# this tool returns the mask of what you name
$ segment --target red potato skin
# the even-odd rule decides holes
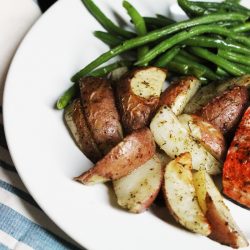
[[[217,159],[221,161],[225,159],[226,152],[227,146],[226,148],[226,143],[224,137],[221,132],[208,122],[204,122],[203,118],[200,117],[196,115],[191,115],[195,124],[196,124],[200,127],[201,131],[201,136],[202,140],[201,142],[204,147]],[[208,126],[212,126],[210,127],[215,129],[211,131],[208,128]]]
[[[122,132],[122,128],[120,122],[120,118],[115,105],[115,101],[112,89],[110,83],[107,79],[94,77],[85,77],[80,80],[79,84],[80,86],[81,98],[83,109],[87,122],[92,133],[94,139],[98,147],[104,155],[107,152],[121,141],[123,137]]]
[[[127,175],[154,156],[156,147],[152,134],[148,128],[144,128],[136,131],[124,138],[124,140],[114,147],[104,158],[97,162],[95,166],[75,179],[87,185],[89,179],[94,175],[101,176],[108,180],[116,180],[122,177]]]
[[[169,107],[175,102],[176,98],[179,94],[184,93],[190,88],[190,84],[187,84],[187,82],[198,81],[198,79],[192,76],[187,76],[179,78],[175,81],[173,81],[173,83],[166,89],[161,93],[159,104],[159,107],[166,105]]]
[[[243,205],[250,208],[250,107],[248,107],[241,121],[237,130],[234,138],[229,149],[223,169],[223,193],[230,198]]]
[[[102,154],[98,148],[94,140],[93,139],[90,131],[83,113],[82,107],[81,103],[79,99],[77,99],[71,104],[72,108],[70,112],[72,117],[72,119],[76,125],[77,129],[77,133],[78,133],[80,138],[80,142],[76,144],[78,144],[80,148],[87,158],[89,158],[92,162],[96,162],[102,158]]]
[[[235,86],[230,89],[225,91],[218,96],[214,98],[207,104],[197,112],[197,116],[198,115],[202,116],[205,120],[209,122],[221,131],[223,135],[227,135],[234,130],[238,123],[245,109],[248,102],[249,97],[248,92],[246,87],[239,86]]]
[[[159,97],[153,96],[147,99],[136,95],[132,91],[130,82],[133,77],[141,68],[137,68],[131,71],[130,71],[122,77],[120,81],[117,83],[116,92],[117,101],[119,110],[121,115],[123,127],[127,133],[143,128],[149,125],[149,123],[156,110],[158,106],[159,101]]]
[[[238,248],[237,243],[237,234],[231,231],[227,224],[227,222],[221,217],[216,208],[210,196],[208,194],[206,197],[206,201],[207,211],[205,215],[211,227],[211,233],[208,237],[222,244],[227,245],[233,248]]]

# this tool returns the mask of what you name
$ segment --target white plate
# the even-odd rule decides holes
[[[192,233],[165,221],[166,217],[163,212],[156,209],[139,215],[131,214],[116,207],[114,195],[105,184],[88,187],[72,181],[72,177],[76,176],[91,165],[78,149],[69,135],[62,119],[62,112],[53,109],[56,100],[63,90],[70,86],[70,78],[75,72],[108,48],[92,36],[92,31],[102,29],[83,6],[80,0],[61,0],[44,15],[32,29],[24,40],[15,57],[8,76],[4,99],[4,118],[7,140],[14,162],[21,177],[30,192],[41,207],[58,226],[83,246],[92,250],[135,250],[192,249],[212,250],[227,248],[207,238]],[[138,1],[134,2],[144,15],[167,12],[167,3],[172,1],[158,0],[153,2],[149,0]],[[237,222],[250,240],[250,212],[231,203],[227,202]],[[113,10],[125,17],[126,13],[121,6],[121,1],[103,1],[96,2],[109,15],[113,15]]]

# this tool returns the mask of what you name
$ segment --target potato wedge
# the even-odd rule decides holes
[[[215,159],[202,145],[194,141],[192,137],[170,109],[166,106],[162,106],[152,120],[150,126],[153,135],[156,142],[159,146],[169,157],[174,158],[182,153],[186,152],[190,152],[192,159],[192,165],[195,170],[204,169],[210,174],[218,174],[221,170],[221,166],[220,162]]]
[[[104,158],[97,162],[95,166],[74,179],[84,184],[94,184],[111,180],[116,180],[122,177],[127,175],[140,166],[152,158],[155,153],[155,145],[153,137],[149,129],[145,128],[134,132],[126,137],[108,153],[104,157]]]
[[[113,181],[113,185],[115,193],[117,197],[118,204],[122,207],[134,213],[138,213],[142,212],[148,208],[152,204],[156,197],[160,189],[162,183],[163,175],[163,169],[160,160],[156,154],[152,158],[132,172],[130,174],[115,181]]]
[[[145,67],[143,68],[138,68],[131,71],[127,74],[118,82],[116,86],[117,100],[118,105],[122,119],[122,123],[124,128],[128,133],[135,130],[142,128],[148,125],[152,116],[157,108],[159,102],[159,98],[162,88],[164,82],[166,77],[166,70],[160,68],[154,67]]]
[[[211,233],[210,227],[198,203],[196,194],[195,189],[193,184],[191,155],[188,153],[184,153],[168,164],[165,171],[163,185],[163,191],[167,206],[169,208],[170,212],[176,220],[178,222],[186,228],[194,232],[199,233],[206,236]]]
[[[198,111],[197,114],[204,118],[207,121],[220,130],[222,134],[227,135],[234,130],[240,119],[245,109],[248,102],[248,92],[246,87],[235,86],[233,88],[223,92],[222,94],[214,98],[207,104]]]
[[[81,79],[79,83],[80,87],[81,96],[81,100],[83,107],[84,114],[94,139],[99,149],[105,154],[114,146],[122,140],[122,128],[119,120],[120,120],[115,104],[115,102],[111,86],[108,80],[103,78],[91,77],[86,77]]]
[[[81,103],[79,99],[75,99],[72,104],[67,107],[64,114],[65,121],[71,133],[71,134],[77,145],[80,149],[85,155],[88,158],[94,163],[98,161],[98,160],[102,158],[102,154],[98,148],[93,138],[89,129],[83,112]]]
[[[187,76],[176,79],[164,92],[163,91],[160,97],[159,107],[165,105],[167,105],[172,110],[175,115],[180,115],[183,111],[185,107],[190,100],[196,93],[201,85],[200,81],[196,78],[192,76]]]
[[[208,236],[214,240],[219,242],[222,244],[228,245],[234,248],[244,247],[248,246],[248,242],[234,221],[227,206],[224,204],[223,199],[220,193],[211,178],[205,171],[201,170],[193,174],[193,179],[200,206],[208,221],[211,226],[212,233]]]
[[[178,115],[178,119],[181,123],[187,130],[192,137],[196,140],[211,154],[218,160],[220,161],[224,160],[226,152],[226,145],[225,140],[221,132],[208,122],[204,121],[201,117],[194,115],[183,114],[179,116]]]
[[[215,90],[216,89],[216,85],[215,83],[211,83],[207,85],[200,88],[190,101],[187,104],[184,109],[183,113],[190,114],[194,114],[210,101],[213,97],[214,98],[217,94]]]
[[[210,101],[214,98],[219,95],[223,92],[230,89],[235,86],[241,86],[250,89],[250,75],[244,75],[242,76],[229,79],[228,79],[219,83],[211,83],[207,85],[200,88],[194,96],[189,102],[186,106],[183,112],[184,113],[190,114],[194,114],[198,111]]]

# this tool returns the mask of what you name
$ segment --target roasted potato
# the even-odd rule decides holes
[[[227,206],[224,204],[223,199],[220,193],[214,184],[212,179],[206,172],[201,170],[193,174],[193,179],[198,199],[200,206],[208,221],[211,227],[211,233],[209,236],[210,238],[223,244],[228,245],[234,248],[244,247],[248,246],[248,242],[234,221]]]
[[[207,221],[198,203],[196,194],[195,189],[193,184],[191,155],[188,153],[184,153],[168,164],[165,171],[163,185],[164,196],[166,201],[167,207],[169,208],[170,212],[176,220],[178,222],[186,228],[194,232],[199,233],[206,236],[211,233],[210,226]]]
[[[124,128],[128,133],[135,130],[142,128],[148,125],[152,116],[156,110],[159,102],[159,98],[162,88],[164,82],[166,77],[166,70],[160,68],[154,67],[144,67],[142,68],[138,68],[131,71],[127,74],[118,82],[116,86],[117,100],[118,105],[122,119],[122,123]]]
[[[196,78],[192,76],[187,76],[185,77],[181,77],[176,80],[163,92],[162,93],[160,97],[159,107],[165,105],[167,105],[172,110],[175,115],[180,115],[183,111],[185,107],[190,100],[195,94],[198,90],[201,84],[199,80]]]
[[[97,162],[95,166],[74,179],[84,184],[94,184],[111,180],[116,180],[122,177],[127,175],[140,166],[145,163],[152,158],[155,153],[155,145],[153,137],[149,129],[147,128],[136,131],[124,138],[122,142],[121,142],[108,152],[104,157],[104,158]]]
[[[223,92],[222,94],[214,98],[197,112],[198,115],[202,116],[205,120],[209,122],[217,128],[222,132],[222,134],[226,135],[233,131],[235,127],[238,123],[245,109],[248,102],[248,92],[246,87],[235,86],[233,88]]]
[[[227,157],[223,169],[223,193],[238,203],[250,208],[250,106],[246,111],[241,121],[228,151]]]
[[[81,103],[79,99],[75,99],[72,104],[67,107],[64,114],[65,121],[77,145],[80,149],[85,155],[88,158],[94,163],[98,161],[98,160],[102,158],[102,154],[98,148],[93,138],[89,129],[83,112]]]
[[[232,88],[235,86],[242,86],[247,88],[250,89],[250,75],[244,75],[239,77],[228,79],[219,83],[218,82],[209,84],[200,88],[194,96],[189,102],[186,106],[183,113],[192,114],[196,113],[198,111],[204,106],[209,103],[212,99],[219,95],[223,92]]]
[[[156,142],[162,150],[164,150],[167,155],[173,159],[174,158],[182,153],[186,152],[190,152],[192,159],[192,163],[193,168],[197,170],[202,169],[206,169],[207,172],[211,174],[216,174],[220,173],[221,169],[221,165],[219,161],[214,158],[203,146],[194,140],[185,128],[180,122],[171,110],[166,106],[162,106],[152,120],[150,126],[153,135]]]
[[[115,101],[111,87],[109,81],[103,78],[91,77],[86,77],[81,79],[79,83],[80,87],[81,96],[81,100],[83,107],[84,114],[94,139],[98,147],[104,155],[112,148],[122,140],[122,128],[120,123],[120,119],[115,105]]]
[[[179,116],[178,115],[178,119],[181,123],[187,130],[192,137],[196,140],[211,154],[218,160],[220,161],[224,160],[226,152],[226,145],[224,137],[221,132],[208,122],[204,121],[201,117],[194,115],[183,114]]]
[[[128,175],[117,180],[113,182],[114,190],[117,197],[118,204],[122,207],[134,213],[138,213],[142,212],[146,209],[152,204],[158,193],[160,189],[162,183],[163,175],[163,169],[160,160],[156,154],[152,158],[142,165],[136,169]]]

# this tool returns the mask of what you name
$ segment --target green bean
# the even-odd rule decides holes
[[[198,36],[196,37],[192,37],[182,42],[182,44],[184,44],[190,46],[196,46],[212,48],[224,49],[237,52],[240,53],[250,55],[250,49],[244,46],[231,41],[231,42],[220,39],[210,37],[202,36]]]
[[[116,62],[109,65],[104,66],[99,68],[94,71],[93,71],[88,75],[92,76],[97,77],[102,77],[106,75],[116,69],[120,67],[126,66],[130,66],[132,63],[130,61],[126,61],[122,60],[117,62]]]
[[[193,55],[186,51],[187,50],[182,49],[179,53],[179,55],[180,55],[192,61],[195,61],[200,63],[204,63],[206,61],[202,59]]]
[[[220,67],[217,67],[216,72],[216,74],[224,78],[226,78],[230,76],[225,70]]]
[[[199,2],[190,1],[189,4],[191,5],[195,5],[201,7],[199,8],[207,9],[211,9],[211,8],[217,11],[224,9],[224,10],[229,11],[236,12],[240,12],[240,13],[249,15],[250,14],[250,10],[240,5],[239,3],[231,1],[215,2],[209,2],[203,1],[205,2],[197,1]]]
[[[60,110],[65,108],[68,104],[75,96],[77,92],[77,88],[76,84],[73,84],[70,88],[66,90],[63,94],[58,100],[56,104],[57,109],[59,109]]]
[[[245,65],[250,66],[250,63],[249,56],[245,56],[241,54],[234,53],[229,51],[223,50],[219,50],[218,55],[230,61],[238,63]]]
[[[171,23],[175,23],[176,22],[172,19],[164,15],[160,14],[156,14],[157,19],[158,18],[167,20]]]
[[[236,13],[229,13],[225,14],[213,14],[206,16],[192,19],[192,20],[183,21],[178,23],[172,24],[166,27],[150,32],[146,35],[141,37],[137,37],[126,41],[120,45],[112,49],[101,55],[93,61],[86,66],[72,77],[72,81],[75,82],[80,78],[88,74],[97,67],[106,62],[112,58],[126,51],[157,40],[160,38],[178,31],[182,29],[185,29],[196,25],[212,23],[222,21],[235,20],[239,20],[244,21],[247,17],[244,15]]]
[[[119,37],[106,32],[100,31],[95,31],[94,34],[94,36],[98,38],[100,40],[106,44],[111,47],[117,46],[123,42],[125,40]]]
[[[206,8],[204,8],[198,5],[194,2],[191,2],[187,0],[179,0],[177,1],[179,5],[183,10],[189,17],[197,16],[201,16],[205,14],[209,14],[209,13]]]
[[[193,75],[199,78],[203,76],[204,72],[204,70],[202,69],[195,68],[187,64],[181,63],[177,61],[171,61],[167,64],[167,68],[172,72],[174,72],[183,75]]]
[[[240,32],[238,33],[242,32],[245,32],[250,31],[250,22],[246,22],[248,23],[241,24],[232,28],[232,31],[235,32]]]
[[[152,25],[156,26],[156,27],[160,28],[164,27],[173,23],[172,19],[171,22],[167,19],[160,18],[154,17],[143,17],[145,22],[147,26]]]
[[[204,72],[202,76],[210,80],[219,80],[220,78],[219,76],[214,73],[211,69],[202,64],[195,62],[197,61],[190,60],[185,57],[181,55],[177,55],[175,58],[176,61],[182,63],[189,64],[187,65],[191,66],[196,69]],[[197,77],[199,77],[198,75]]]
[[[250,74],[250,68],[248,66],[238,63],[234,63],[236,66],[245,72],[245,74]]]
[[[226,36],[231,37],[234,39],[238,39],[239,37],[234,33],[222,27],[220,27],[216,25],[201,25],[199,26],[193,27],[188,30],[182,31],[163,41],[157,45],[152,49],[143,57],[134,64],[137,65],[142,65],[149,62],[159,55],[175,45],[182,42],[191,37],[206,33],[212,33]]]
[[[139,35],[137,36],[142,36],[147,34],[147,31],[145,23],[143,18],[135,8],[129,2],[125,1],[123,1],[123,7],[127,10],[128,14],[131,18],[135,27],[136,33]],[[138,58],[139,60],[147,53],[149,49],[148,46],[144,45],[138,49]]]
[[[239,76],[244,74],[246,73],[244,70],[240,69],[232,63],[217,55],[216,55],[209,51],[205,49],[197,47],[192,47],[191,46],[190,51],[196,55],[213,63],[217,65],[228,72],[235,76]]]
[[[104,14],[95,4],[92,0],[82,0],[82,1],[85,6],[89,11],[95,18],[106,30],[112,34],[117,35],[119,35],[123,37],[128,38],[134,37],[135,34],[129,31],[123,29],[114,24],[111,20],[107,18]]]
[[[183,75],[188,75],[188,71],[189,67],[187,64],[178,63],[173,61],[170,61],[167,66],[168,69],[173,72]]]
[[[169,62],[179,53],[180,49],[180,47],[176,46],[178,47],[175,47],[163,54],[154,64],[154,66],[161,67],[166,67]]]

